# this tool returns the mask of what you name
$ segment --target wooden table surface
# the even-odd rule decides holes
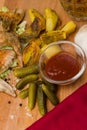
[[[33,123],[40,118],[41,118],[41,116],[38,111],[37,104],[34,109],[35,110],[30,111],[27,106],[27,99],[23,100],[22,100],[17,97],[18,98],[14,98],[5,94],[1,93],[0,94],[0,130],[23,130],[27,127],[31,125]],[[26,10],[26,17],[29,23],[28,9],[33,8],[37,9],[39,11],[43,14],[45,8],[48,7],[49,7],[55,10],[58,14],[62,22],[62,26],[63,25],[69,21],[71,19],[63,9],[60,4],[59,0],[25,0],[0,0],[0,7],[4,5],[5,5],[11,9],[20,8],[22,8]],[[59,86],[58,92],[57,94],[60,101],[60,102],[64,99],[69,95],[72,93],[82,85],[87,82],[87,68],[85,72],[86,73],[84,73],[80,79],[79,79],[74,83],[70,85],[64,86]],[[78,31],[79,27],[86,23],[87,23],[87,22],[77,22],[75,21],[77,25],[77,29]],[[48,111],[52,110],[54,107],[48,100]],[[69,37],[69,40],[73,41],[75,33]],[[8,101],[11,101],[11,104],[8,104]],[[19,105],[22,103],[22,106]]]

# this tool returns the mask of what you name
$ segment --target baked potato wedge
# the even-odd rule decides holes
[[[51,31],[55,29],[57,25],[60,25],[60,20],[57,13],[56,14],[56,10],[55,12],[54,10],[50,8],[46,8],[45,10],[45,14],[46,24],[46,29],[47,33],[49,31]]]
[[[41,30],[44,30],[46,26],[45,25],[45,19],[42,14],[41,16],[41,12],[40,14],[36,9],[30,9],[29,11],[29,15],[32,22],[37,18],[40,20],[41,26]]]
[[[23,61],[24,65],[30,64],[29,65],[34,63],[38,61],[40,53],[40,48],[39,47],[36,43],[36,42],[33,41],[32,43],[27,45],[24,50],[23,53]]]

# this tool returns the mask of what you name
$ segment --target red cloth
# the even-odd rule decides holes
[[[25,130],[87,130],[87,83],[86,83],[72,94],[69,96],[58,105],[51,111],[47,113],[47,114],[37,121],[32,125],[28,128]]]

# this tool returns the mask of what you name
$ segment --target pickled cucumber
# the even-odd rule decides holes
[[[39,72],[38,63],[33,64],[26,67],[20,68],[15,69],[14,71],[14,75],[20,78],[21,78],[27,75],[31,74],[35,74]]]
[[[23,99],[26,99],[24,98],[28,97],[29,93],[29,88],[25,89],[19,92],[18,96]]]
[[[37,102],[39,111],[41,115],[45,115],[47,113],[46,100],[46,96],[43,91],[41,86],[43,85],[41,84],[42,85],[39,85],[37,93]]]
[[[37,87],[35,83],[31,83],[29,86],[29,91],[28,102],[28,106],[31,111],[34,107],[36,102]]]
[[[53,105],[57,105],[59,102],[57,97],[54,92],[53,92],[48,88],[50,87],[44,84],[42,84],[42,89],[46,95]]]
[[[57,90],[57,86],[54,84],[50,83],[47,81],[43,79],[42,79],[45,85],[50,87],[49,88],[49,89],[54,92],[58,91]]]
[[[20,80],[19,81],[16,85],[16,88],[19,90],[23,89],[25,85],[28,85],[26,84],[33,82],[31,81],[35,81],[40,77],[36,74],[31,74],[33,75],[29,75],[25,77]]]

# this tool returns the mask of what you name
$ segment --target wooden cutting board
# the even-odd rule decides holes
[[[37,103],[34,110],[30,111],[27,106],[27,99],[23,100],[19,99],[18,97],[14,98],[5,94],[1,93],[0,94],[0,130],[23,130],[32,124],[41,117],[38,110]],[[41,12],[43,15],[45,7],[49,7],[53,9],[58,13],[63,25],[69,21],[71,19],[63,9],[60,4],[59,0],[45,0],[47,1],[39,0],[0,0],[0,7],[4,5],[5,5],[11,9],[20,8],[22,8],[26,10],[26,18],[28,22],[30,22],[28,14],[28,10],[31,8],[34,8]],[[87,70],[86,70],[82,77],[74,83],[70,85],[66,86],[59,86],[58,92],[57,94],[60,101],[60,102],[77,89],[83,84],[87,81],[86,74],[87,76]],[[52,110],[55,107],[49,102],[49,100],[47,105],[48,107],[48,111]],[[76,22],[77,26],[77,30],[80,29],[78,28],[87,22]],[[73,41],[74,35],[76,34],[72,34],[69,38],[69,40]],[[10,104],[9,102],[10,100]],[[22,103],[22,107],[21,105]]]

